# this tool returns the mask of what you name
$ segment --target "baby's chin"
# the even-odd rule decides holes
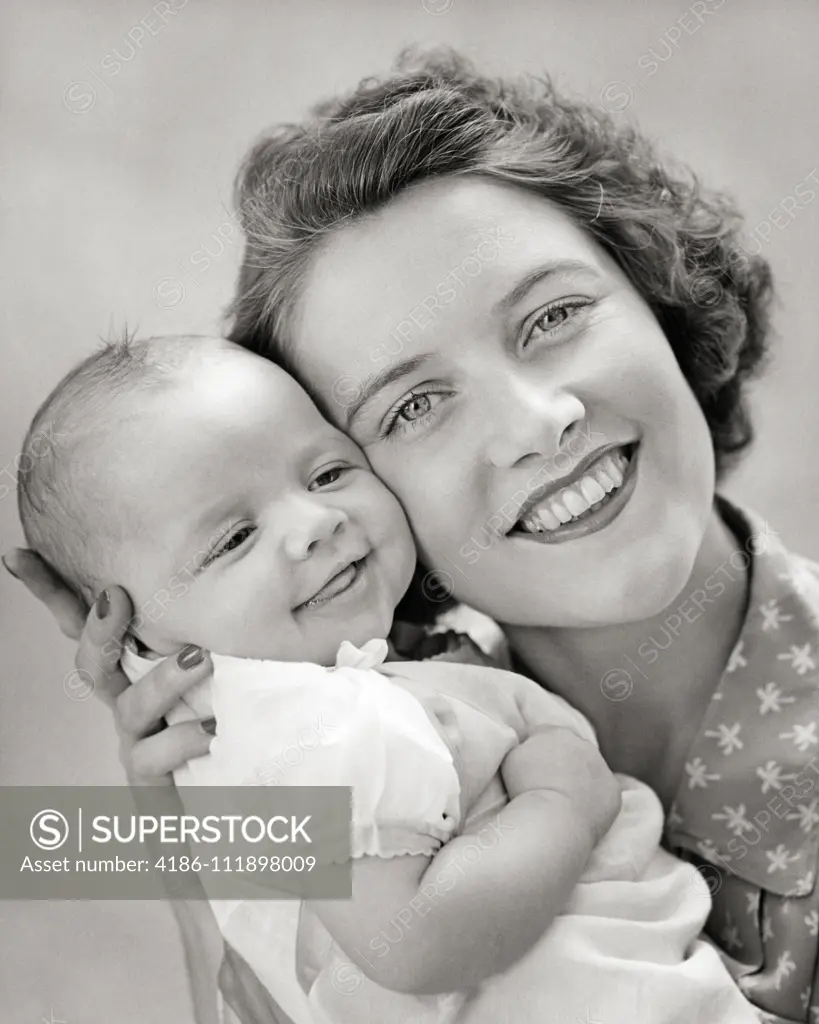
[[[155,655],[163,657],[176,656],[186,647],[192,644],[216,655],[262,660],[290,662],[309,662],[330,667],[335,665],[338,649],[345,640],[358,647],[373,639],[387,639],[392,627],[394,611],[378,600],[373,606],[355,609],[352,615],[327,615],[329,609],[311,614],[309,619],[295,620],[277,625],[265,623],[264,629],[245,631],[244,635],[231,636],[223,631],[219,637],[200,634],[186,642],[155,629],[140,631],[140,643]]]

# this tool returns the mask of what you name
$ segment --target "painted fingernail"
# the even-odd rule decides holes
[[[205,654],[203,649],[195,645],[191,644],[182,649],[177,656],[177,663],[180,668],[184,670],[189,670],[198,665],[203,661]]]
[[[13,571],[6,561],[4,557],[0,556],[0,560],[8,573],[14,578],[18,580],[20,579],[19,575]]]
[[[199,725],[202,732],[212,736],[216,735],[216,722],[215,718],[209,718],[200,721]]]
[[[99,595],[95,603],[95,609],[97,618],[101,620],[106,618],[110,610],[110,596],[107,590],[103,590]]]

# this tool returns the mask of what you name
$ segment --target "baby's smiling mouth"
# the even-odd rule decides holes
[[[294,612],[316,609],[347,592],[360,578],[365,568],[365,563],[368,556],[366,555],[360,558],[344,563],[340,569],[336,569],[321,587],[311,598],[295,607]]]

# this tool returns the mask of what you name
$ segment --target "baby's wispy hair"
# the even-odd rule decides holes
[[[18,461],[17,488],[19,514],[27,544],[45,560],[82,599],[91,604],[106,575],[108,553],[121,532],[121,508],[114,506],[116,489],[109,485],[116,472],[116,445],[111,443],[118,426],[138,410],[138,395],[168,386],[177,377],[175,372],[203,339],[191,336],[137,339],[126,330],[121,337],[108,341],[67,373],[38,408],[26,433]],[[105,466],[100,455],[107,453],[110,460]]]

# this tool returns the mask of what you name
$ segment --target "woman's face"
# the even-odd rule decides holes
[[[427,182],[401,194],[382,210],[335,231],[312,261],[287,338],[299,376],[308,383],[329,417],[363,447],[374,469],[405,505],[424,563],[464,601],[509,624],[588,627],[637,620],[656,614],[677,596],[690,575],[711,513],[714,487],[714,452],[704,417],[653,314],[616,264],[592,238],[546,200],[526,191],[475,177]]]

